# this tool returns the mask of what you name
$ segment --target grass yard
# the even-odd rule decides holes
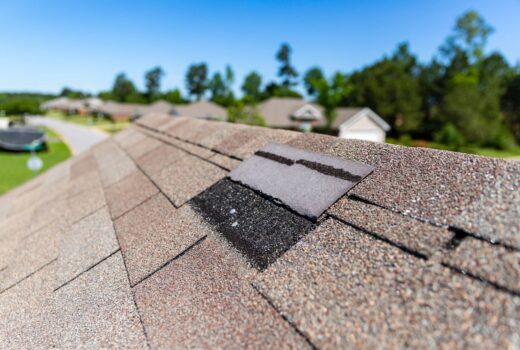
[[[51,129],[44,129],[47,133],[48,139],[47,145],[49,150],[36,153],[42,160],[44,164],[43,168],[39,172],[35,173],[28,169],[26,165],[27,161],[30,157],[30,153],[18,153],[4,152],[0,151],[0,195],[17,186],[25,182],[35,176],[45,171],[51,167],[69,158],[71,154],[65,143]]]

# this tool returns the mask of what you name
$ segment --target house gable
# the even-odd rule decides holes
[[[294,120],[305,121],[309,121],[320,120],[322,119],[322,115],[320,111],[316,108],[310,104],[306,104],[301,107],[291,114],[290,118]]]

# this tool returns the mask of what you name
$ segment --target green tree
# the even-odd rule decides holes
[[[472,63],[479,60],[483,57],[485,45],[489,36],[493,31],[493,28],[475,11],[471,10],[458,17],[453,31],[452,35],[448,37],[443,47],[441,47],[441,52],[450,59],[457,51],[461,50],[467,53]]]
[[[176,104],[183,104],[187,102],[182,95],[181,91],[178,89],[174,89],[167,91],[161,95],[161,99],[162,99],[171,103]]]
[[[231,106],[234,102],[234,95],[232,90],[232,86],[234,82],[234,73],[231,66],[227,65],[225,69],[224,76],[219,72],[215,73],[208,83],[208,88],[211,94],[211,100],[216,103],[225,106]]]
[[[415,132],[422,123],[423,115],[421,110],[422,104],[422,98],[419,87],[419,78],[413,74],[419,69],[410,65],[410,53],[404,54],[403,47],[401,44],[391,58],[384,58],[372,65],[352,74],[350,80],[353,87],[352,93],[346,101],[349,105],[367,106],[383,117],[392,127],[392,134],[397,135]]]
[[[124,73],[119,73],[116,77],[112,89],[111,94],[111,98],[117,101],[122,102],[128,102],[131,100],[131,96],[136,94],[137,90],[134,85],[132,81],[128,79]]]
[[[60,95],[62,97],[67,97],[73,99],[79,99],[83,98],[91,96],[90,95],[90,94],[79,90],[75,90],[71,88],[67,87],[64,87],[61,92]]]
[[[224,100],[226,97],[227,92],[227,88],[224,79],[221,74],[220,72],[216,72],[213,76],[209,81],[208,84],[208,88],[210,92],[211,96],[211,100],[215,102]]]
[[[320,67],[315,66],[315,67],[310,68],[304,75],[303,80],[303,84],[308,94],[308,95],[313,96],[318,92],[315,88],[315,83],[316,81],[320,81],[325,78],[325,77]]]
[[[207,90],[208,86],[208,69],[206,63],[201,63],[199,64],[192,64],[188,69],[186,76],[186,86],[188,91],[191,96],[195,96],[197,100],[200,100],[204,95]]]
[[[511,76],[508,81],[506,86],[506,90],[502,98],[502,103],[503,107],[506,117],[507,124],[511,129],[516,138],[517,142],[520,142],[520,68],[518,68],[516,74]]]
[[[261,97],[261,93],[262,77],[258,73],[253,71],[246,76],[243,84],[241,88],[244,93],[245,99],[249,102],[255,102],[259,101]]]
[[[153,68],[146,72],[145,77],[146,94],[149,102],[156,100],[160,94],[161,80],[165,74],[161,67],[158,66]]]
[[[327,131],[331,129],[336,117],[336,109],[341,102],[343,100],[349,95],[352,89],[350,84],[346,76],[338,72],[334,74],[329,82],[322,74],[316,74],[316,68],[311,68],[311,74],[306,74],[306,77],[311,76],[307,83],[314,93],[316,102],[323,106],[325,110],[326,126]]]
[[[232,123],[238,123],[250,125],[262,126],[266,126],[265,120],[260,114],[255,106],[247,106],[241,101],[237,101],[236,103],[228,108],[228,121]]]
[[[292,49],[287,43],[283,43],[280,48],[276,55],[276,59],[279,61],[280,65],[278,72],[278,75],[281,79],[281,84],[283,88],[289,89],[293,86],[297,84],[296,79],[298,76],[296,69],[292,66],[291,61],[291,57]]]

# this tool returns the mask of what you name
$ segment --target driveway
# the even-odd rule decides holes
[[[107,138],[109,135],[97,130],[71,123],[51,118],[40,116],[35,116],[26,118],[28,124],[33,125],[45,126],[51,129],[60,135],[68,146],[73,154],[77,154],[85,150]]]

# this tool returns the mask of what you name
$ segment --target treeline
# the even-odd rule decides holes
[[[412,138],[437,142],[454,149],[470,146],[482,146],[506,149],[515,146],[520,140],[520,66],[511,66],[499,52],[486,53],[486,43],[493,30],[477,12],[469,11],[458,18],[451,34],[440,47],[430,62],[421,63],[406,43],[399,44],[394,52],[361,69],[349,73],[337,72],[329,76],[325,75],[320,67],[312,67],[302,73],[298,72],[291,62],[292,50],[288,44],[282,44],[275,56],[279,64],[276,81],[267,81],[256,71],[249,72],[240,84],[241,96],[236,96],[233,87],[236,82],[233,70],[229,65],[222,71],[210,72],[205,62],[189,65],[185,75],[186,97],[177,89],[163,91],[160,84],[166,72],[160,67],[152,68],[144,74],[145,90],[140,92],[131,80],[123,73],[117,75],[110,90],[99,93],[99,98],[124,102],[148,103],[161,99],[177,104],[196,99],[207,98],[228,108],[230,120],[262,125],[262,117],[245,105],[253,105],[272,96],[287,97],[302,97],[300,92],[304,91],[307,98],[324,106],[328,126],[333,124],[337,106],[368,106],[385,119],[392,127],[390,135],[404,141]],[[76,98],[89,96],[85,93],[65,88],[60,95]]]
[[[300,75],[291,62],[291,47],[287,44],[282,44],[275,57],[279,63],[278,80],[266,82],[258,72],[250,72],[241,84],[242,97],[236,98],[232,88],[235,82],[233,69],[228,65],[223,72],[215,72],[210,75],[208,67],[205,63],[192,64],[187,70],[185,80],[188,96],[184,97],[178,88],[161,94],[160,83],[165,72],[158,66],[145,74],[146,91],[141,93],[124,74],[118,75],[111,90],[99,95],[104,98],[127,102],[148,102],[158,99],[164,99],[174,103],[183,103],[190,99],[199,99],[204,97],[229,108],[231,120],[240,119],[261,124],[261,117],[245,112],[244,105],[253,104],[273,96],[286,96],[301,97],[297,86],[303,87],[307,97],[323,106],[328,125],[332,125],[335,117],[335,108],[342,106],[368,106],[385,119],[392,127],[390,135],[404,140],[412,138],[438,142],[456,150],[466,146],[483,146],[503,149],[514,147],[520,140],[520,66],[512,67],[499,52],[486,53],[486,43],[493,30],[477,12],[469,11],[458,18],[451,34],[440,47],[439,51],[430,62],[421,63],[411,51],[407,43],[400,43],[393,53],[363,68],[350,73],[339,72],[326,76],[320,67],[312,67]]]
[[[32,114],[36,114],[40,112],[40,104],[45,101],[54,97],[54,96],[49,94],[27,93],[0,93],[0,114],[13,115],[21,115],[27,113]]]

